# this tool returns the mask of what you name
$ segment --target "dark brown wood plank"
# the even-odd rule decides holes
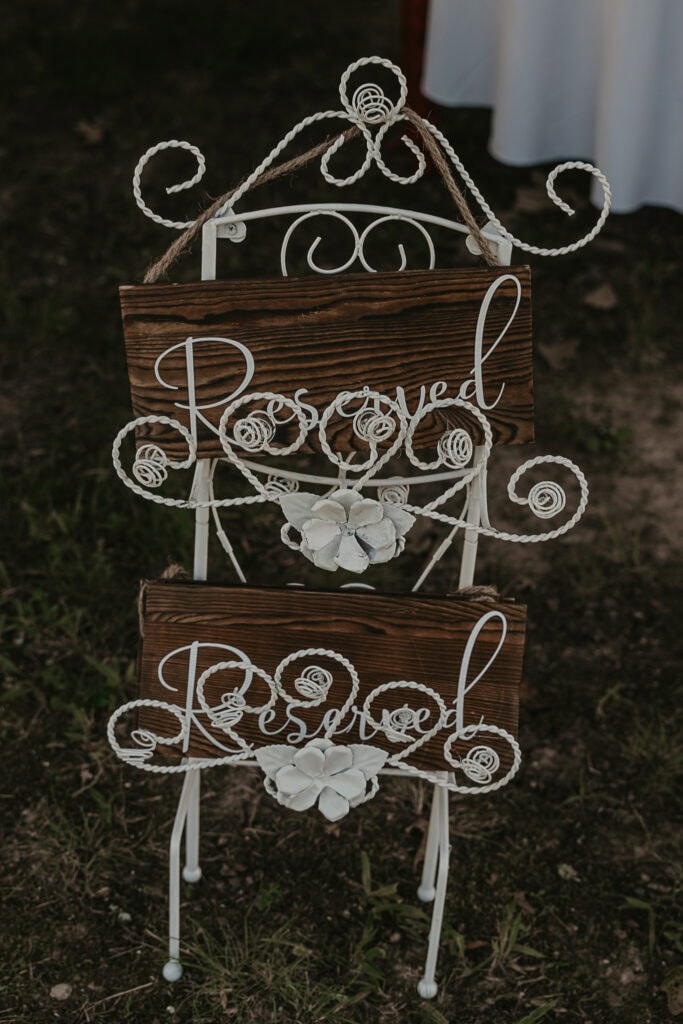
[[[188,404],[185,341],[192,339],[224,338],[244,346],[254,359],[254,370],[245,392],[273,391],[291,398],[300,387],[308,390],[302,399],[320,411],[342,390],[355,391],[366,386],[395,398],[397,387],[403,387],[409,412],[417,410],[422,387],[428,396],[431,385],[444,380],[448,386],[446,397],[456,397],[463,383],[471,378],[475,361],[475,336],[483,300],[494,281],[513,274],[521,286],[521,301],[513,321],[500,343],[491,351],[513,310],[518,288],[510,279],[498,287],[485,316],[483,335],[483,385],[486,404],[493,403],[504,386],[500,401],[486,413],[497,443],[523,443],[533,440],[530,283],[529,267],[511,268],[420,271],[352,275],[122,287],[121,304],[134,416],[168,415],[188,425],[188,414],[175,403]],[[203,340],[193,346],[194,372],[199,407],[228,398],[241,386],[245,373],[245,356],[238,347]],[[140,443],[152,437],[174,458],[185,452],[176,434],[158,426],[137,437]],[[199,456],[206,457],[223,454],[215,433],[199,422]],[[433,444],[446,429],[440,419],[431,419],[417,435],[417,448]],[[334,436],[334,446],[341,453],[359,445],[347,423]],[[223,405],[203,412],[217,426]],[[157,380],[155,363],[167,351],[158,371],[168,387]],[[282,430],[282,444],[291,442],[291,431]],[[313,431],[311,446],[315,451],[318,437]]]
[[[140,652],[140,696],[185,705],[189,658],[188,651],[167,661],[164,672],[165,681],[177,689],[172,693],[159,683],[158,664],[168,653],[195,643],[233,645],[272,676],[278,664],[293,651],[310,648],[332,649],[350,660],[360,676],[360,690],[355,704],[360,708],[366,695],[379,684],[396,680],[410,680],[432,686],[450,707],[457,693],[458,676],[467,641],[480,619],[491,610],[501,611],[507,622],[507,635],[499,654],[465,699],[465,725],[483,720],[516,735],[526,608],[509,601],[485,602],[452,597],[393,596],[356,592],[316,592],[291,588],[220,587],[197,583],[158,581],[144,585],[142,638]],[[333,671],[335,682],[324,708],[296,710],[294,719],[288,721],[281,707],[268,727],[268,735],[259,731],[257,716],[246,715],[239,727],[240,734],[258,746],[285,741],[284,736],[296,733],[300,719],[312,735],[328,707],[341,707],[348,694],[345,671],[332,662],[315,656],[295,666],[299,670],[314,661]],[[500,640],[500,622],[484,626],[475,645],[468,675],[469,681],[486,666]],[[447,767],[442,755],[445,734],[442,730],[411,759],[421,767],[441,770]],[[169,737],[177,727],[162,710],[141,709],[139,724]],[[238,683],[238,673],[210,678],[205,691],[211,705],[219,702],[220,694]],[[415,705],[405,690],[389,692],[377,707],[427,706],[429,701],[418,694]],[[197,674],[232,655],[207,647],[198,649]],[[216,756],[216,749],[194,728],[189,751],[192,756]],[[395,753],[400,748],[379,734],[367,741]],[[264,683],[254,683],[255,705],[264,702],[267,691]],[[339,742],[360,742],[356,728],[339,736]],[[500,753],[504,765],[510,762],[507,745],[501,742]],[[298,672],[293,668],[283,677],[291,682]],[[306,738],[299,738],[293,745],[302,745]]]

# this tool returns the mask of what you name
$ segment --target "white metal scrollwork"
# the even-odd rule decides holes
[[[279,663],[272,675],[254,663],[241,651],[238,657],[217,662],[195,680],[191,670],[185,707],[165,701],[142,699],[126,703],[112,715],[108,728],[109,741],[120,759],[142,770],[161,773],[185,772],[219,765],[257,762],[263,771],[266,790],[278,801],[293,810],[305,810],[316,804],[324,815],[334,821],[377,793],[379,771],[390,768],[435,782],[455,792],[486,793],[504,786],[518,770],[521,758],[518,743],[506,730],[481,722],[465,725],[467,697],[485,676],[500,651],[507,627],[504,615],[497,610],[484,615],[470,635],[460,667],[457,694],[450,707],[431,685],[410,680],[391,681],[372,688],[360,707],[357,702],[360,680],[354,665],[339,652],[318,647],[294,651]],[[125,747],[116,736],[125,717],[140,708],[161,709],[179,724],[171,737],[162,737],[148,728],[133,730]],[[205,740],[216,748],[216,757],[196,758],[177,765],[152,761],[158,746],[186,746],[191,727],[199,728]],[[491,619],[500,623],[500,641],[484,668],[471,679],[471,662],[481,630]],[[445,762],[455,775],[451,779],[411,763],[411,756],[437,736]],[[256,717],[262,738],[289,730],[288,743],[255,744],[240,734],[240,725],[247,714]],[[208,680],[225,672],[238,673],[242,680],[235,686],[232,674],[225,690],[210,704],[205,695]],[[266,688],[267,699],[251,705],[248,694],[256,679]],[[318,709],[317,724],[307,725],[295,712],[306,709]],[[385,695],[400,692],[404,702],[401,707],[381,707]],[[284,722],[273,732],[274,709],[279,705],[285,713]],[[381,736],[396,749],[392,752],[381,749],[371,741]],[[353,729],[360,735],[361,743],[344,743],[343,736]],[[189,651],[187,647],[170,652],[163,661]],[[294,668],[294,681],[285,684],[285,673]],[[341,706],[330,697],[345,692]],[[456,755],[453,748],[457,742],[465,751]]]
[[[342,109],[322,111],[304,118],[288,132],[215,214],[217,218],[234,209],[244,196],[287,147],[307,128],[327,120],[346,122],[359,130],[366,150],[357,171],[344,177],[337,176],[332,169],[334,157],[346,143],[343,135],[338,136],[323,154],[320,165],[321,176],[332,186],[347,187],[358,182],[373,165],[389,180],[402,185],[414,184],[424,173],[426,162],[421,150],[407,134],[400,139],[415,161],[415,171],[405,176],[392,171],[384,157],[382,147],[389,130],[408,121],[404,112],[407,96],[407,81],[399,67],[387,59],[374,56],[353,62],[341,77],[339,91]],[[573,243],[558,247],[541,247],[523,241],[507,230],[493,211],[448,140],[438,128],[425,119],[420,119],[423,129],[431,135],[468,189],[471,196],[487,219],[489,228],[516,248],[539,255],[556,256],[572,252],[588,244],[600,231],[608,215],[611,203],[611,191],[608,181],[598,168],[583,161],[567,161],[558,165],[548,174],[546,191],[551,202],[570,217],[574,209],[557,194],[556,183],[560,175],[569,170],[584,171],[598,180],[603,191],[603,205],[593,229]],[[194,223],[169,220],[152,211],[142,197],[141,183],[142,173],[148,162],[164,149],[181,148],[191,153],[197,161],[197,173],[182,184],[170,186],[167,192],[177,192],[195,185],[204,174],[206,164],[202,153],[189,142],[177,140],[159,143],[147,150],[136,166],[133,181],[135,200],[142,212],[157,223],[176,229],[184,229]],[[397,94],[393,100],[378,83],[364,82],[356,87],[350,98],[348,94],[349,81],[356,72],[375,67],[385,68],[395,79]],[[361,255],[362,245],[354,228],[355,243],[353,260]]]
[[[126,426],[115,439],[113,456],[117,474],[130,489],[144,498],[173,507],[220,509],[264,502],[279,506],[284,518],[281,533],[283,542],[319,567],[334,571],[340,567],[356,573],[396,557],[404,550],[407,535],[416,517],[424,517],[451,527],[470,529],[480,535],[517,543],[536,543],[554,539],[569,531],[583,517],[588,501],[588,485],[582,472],[569,458],[547,455],[525,461],[512,475],[507,486],[508,499],[542,521],[552,520],[566,509],[567,489],[555,479],[534,483],[525,497],[517,491],[526,473],[540,466],[560,466],[579,486],[575,511],[559,526],[536,533],[516,533],[495,528],[489,520],[485,469],[492,447],[492,432],[486,417],[477,406],[460,398],[445,398],[423,404],[415,415],[406,414],[405,406],[388,396],[367,388],[354,392],[341,392],[321,413],[318,421],[299,391],[295,398],[272,392],[244,393],[227,405],[220,420],[219,435],[227,463],[242,474],[255,493],[228,498],[184,499],[166,497],[154,491],[162,484],[169,469],[189,468],[195,461],[196,445],[188,429],[169,417],[144,417]],[[310,433],[315,433],[332,467],[331,486],[321,493],[300,490],[299,481],[247,461],[243,454],[287,457],[299,453]],[[138,450],[131,478],[122,467],[120,451],[123,440],[137,425],[160,423],[177,430],[188,444],[189,454],[186,460],[169,460],[157,445],[145,444]],[[414,435],[427,416],[450,411],[467,414],[484,436],[477,460],[471,434],[462,427],[447,427],[437,442],[434,458],[423,458],[414,451]],[[477,479],[481,482],[482,516],[478,525],[443,509]],[[358,460],[336,451],[332,439],[339,420],[344,421],[367,449]],[[443,470],[444,489],[423,504],[409,500],[409,486],[436,480],[435,470]],[[404,455],[418,473],[386,483],[378,475],[393,458]],[[278,432],[295,426],[294,439],[279,444]],[[369,488],[377,488],[376,500],[364,492]],[[299,541],[292,538],[292,529],[302,535]],[[339,486],[340,472],[348,484]]]

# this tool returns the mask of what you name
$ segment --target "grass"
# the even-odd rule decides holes
[[[453,857],[436,1001],[424,1004],[415,997],[430,917],[415,899],[427,813],[424,790],[392,782],[340,827],[281,814],[249,773],[207,774],[203,806],[202,883],[182,889],[186,976],[173,988],[162,982],[167,845],[178,787],[116,765],[103,736],[109,710],[134,692],[138,579],[159,574],[191,548],[192,518],[135,499],[108,469],[111,439],[130,416],[116,290],[162,251],[171,236],[139,216],[127,192],[131,169],[148,144],[172,136],[198,142],[210,158],[207,190],[215,196],[250,170],[271,143],[301,116],[334,103],[337,76],[359,53],[399,54],[395,4],[311,5],[304,18],[295,4],[206,5],[191,12],[177,3],[63,4],[32,0],[7,13],[8,58],[3,64],[6,136],[12,140],[10,184],[0,200],[4,239],[0,262],[0,443],[2,454],[0,601],[0,705],[3,910],[0,1024],[126,1024],[337,1021],[352,1024],[537,1024],[660,1024],[676,1007],[683,940],[679,829],[683,737],[679,643],[681,554],[676,538],[675,472],[661,481],[648,453],[672,446],[679,417],[681,217],[652,209],[613,219],[589,251],[533,266],[535,332],[548,353],[563,350],[561,373],[542,357],[536,371],[538,449],[577,458],[589,477],[593,500],[586,521],[566,540],[516,554],[482,545],[481,582],[494,582],[530,607],[520,737],[526,760],[518,782],[493,798],[452,800]],[[502,168],[482,152],[489,123],[484,111],[445,111],[442,125],[496,209],[510,209],[510,227],[525,237],[556,244],[555,219],[512,209],[516,192],[532,181],[529,169]],[[232,247],[225,271],[258,275],[266,264],[264,248]],[[206,201],[186,193],[168,199],[152,174],[150,190],[172,216],[192,216]],[[619,301],[609,312],[584,305],[585,294],[608,279]],[[447,213],[441,186],[426,182],[427,200]],[[177,267],[179,277],[193,278],[197,254]],[[576,219],[588,225],[593,214],[585,202]],[[290,182],[283,185],[286,202],[300,194]],[[254,573],[269,569],[253,552]]]

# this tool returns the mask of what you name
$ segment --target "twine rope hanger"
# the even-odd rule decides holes
[[[431,158],[456,206],[478,247],[486,263],[490,266],[497,266],[497,261],[449,167],[436,141],[427,129],[420,115],[408,107],[402,107],[403,118],[412,124],[424,148]],[[180,256],[188,249],[199,234],[204,224],[218,214],[242,188],[247,179],[243,181],[215,200],[167,249],[147,270],[143,279],[143,284],[154,284],[164,277]],[[329,138],[298,156],[265,169],[251,184],[251,188],[266,184],[298,170],[317,158],[323,156],[341,136],[345,142],[361,135],[360,129],[353,126],[333,138]]]

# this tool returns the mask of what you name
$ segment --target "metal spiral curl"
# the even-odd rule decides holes
[[[272,474],[269,475],[265,484],[265,490],[269,498],[276,498],[283,495],[297,492],[300,488],[299,481]]]
[[[396,425],[391,415],[381,413],[372,409],[362,409],[353,417],[353,428],[357,436],[371,445],[376,445],[388,440],[395,431]]]
[[[168,472],[166,468],[168,461],[166,454],[159,446],[150,443],[143,445],[138,449],[132,469],[133,475],[140,484],[152,488],[159,488],[168,477]]]
[[[358,674],[352,663],[341,654],[326,648],[308,648],[296,651],[284,658],[277,667],[273,677],[275,689],[283,701],[296,707],[314,708],[325,702],[327,692],[335,678],[334,674],[324,669],[317,663],[317,659],[322,658],[333,660],[348,674],[349,682],[337,676],[336,691],[341,694],[348,687],[346,699],[341,707],[335,709],[328,726],[322,738],[329,739],[334,733],[338,725],[353,707],[360,685]],[[287,669],[294,663],[304,658],[308,661],[308,665],[294,681],[294,688],[298,695],[296,697],[288,693],[283,682],[283,677]],[[304,697],[300,689],[300,685],[320,693],[316,696]],[[310,658],[315,658],[316,662],[311,665]],[[330,678],[329,686],[327,682],[328,674]]]
[[[294,687],[297,692],[306,699],[326,699],[333,681],[333,676],[329,671],[319,666],[311,665],[305,669],[301,675],[294,682]]]
[[[188,507],[189,501],[165,497],[145,488],[123,469],[120,454],[122,444],[126,437],[139,428],[157,424],[170,427],[181,435],[188,448],[188,457],[183,460],[173,460],[164,455],[165,461],[164,468],[174,469],[187,469],[195,463],[197,447],[196,441],[188,429],[176,419],[163,415],[150,415],[132,420],[119,431],[114,440],[112,447],[112,461],[117,475],[128,488],[138,495],[148,500],[173,507]],[[159,478],[160,463],[156,461],[158,457],[152,452],[152,458],[147,460],[147,465],[139,472],[152,474],[152,488],[162,482]],[[150,445],[149,448],[156,449],[156,445]]]
[[[231,727],[239,722],[243,716],[247,703],[244,697],[239,692],[222,693],[220,707],[212,709],[211,717],[213,722],[221,728]]]
[[[395,107],[391,100],[385,94],[381,87],[373,83],[364,83],[355,89],[351,99],[351,106],[358,116],[365,122],[369,124],[376,124],[386,121],[395,111]]]
[[[466,467],[471,460],[474,450],[474,444],[469,434],[463,428],[457,428],[445,434],[440,438],[437,448],[439,457],[442,463],[454,469],[460,469]]]
[[[403,707],[395,709],[387,715],[386,722],[390,729],[400,734],[404,734],[409,730],[414,728],[418,723],[418,716],[415,710],[405,705]],[[387,734],[389,739],[393,738]]]
[[[126,760],[135,766],[139,766],[139,763],[149,761],[156,751],[157,741],[155,734],[145,729],[138,728],[131,731],[130,738],[133,743],[137,744],[137,748],[130,748],[126,749]]]
[[[378,488],[378,501],[389,504],[403,505],[408,502],[410,493],[410,488],[408,484],[391,484]]]
[[[500,766],[500,759],[495,750],[487,746],[478,746],[469,751],[466,757],[461,760],[459,766],[468,779],[482,785],[489,785]]]
[[[273,438],[275,433],[275,426],[267,413],[258,410],[249,414],[236,422],[233,431],[233,438],[240,447],[252,453],[263,451]]]
[[[183,709],[160,700],[144,699],[136,699],[122,705],[111,715],[107,724],[107,735],[110,746],[121,760],[138,768],[154,771],[159,769],[148,764],[159,747],[173,746],[183,742],[187,734],[187,722]],[[144,707],[161,709],[177,721],[178,731],[170,736],[160,736],[150,729],[137,727],[130,732],[130,741],[136,746],[122,747],[117,738],[116,729],[121,719],[129,713]]]
[[[569,471],[575,479],[580,489],[580,496],[578,506],[572,517],[561,528],[538,535],[542,540],[552,539],[571,529],[581,518],[586,508],[588,499],[588,486],[584,475],[579,468],[570,460],[560,456],[541,456],[521,464],[508,480],[507,491],[509,499],[515,504],[528,507],[534,516],[541,519],[550,519],[557,515],[565,508],[567,501],[565,490],[561,485],[553,481],[543,480],[531,486],[527,497],[517,494],[517,486],[524,475],[530,470],[539,466],[559,465]],[[496,533],[504,539],[517,539],[515,535]],[[526,535],[520,539],[527,541]]]
[[[406,103],[408,90],[406,77],[398,66],[387,59],[375,56],[359,59],[348,66],[340,79],[339,94],[343,106],[347,113],[368,124],[376,124],[388,121],[392,116],[397,115]],[[354,91],[349,102],[347,86],[352,75],[359,69],[382,67],[395,78],[399,93],[397,101],[392,101],[376,83],[366,82],[359,85]]]
[[[566,495],[564,489],[558,484],[552,481],[542,481],[532,486],[527,499],[529,508],[536,517],[543,519],[553,518],[563,510],[566,504]]]

